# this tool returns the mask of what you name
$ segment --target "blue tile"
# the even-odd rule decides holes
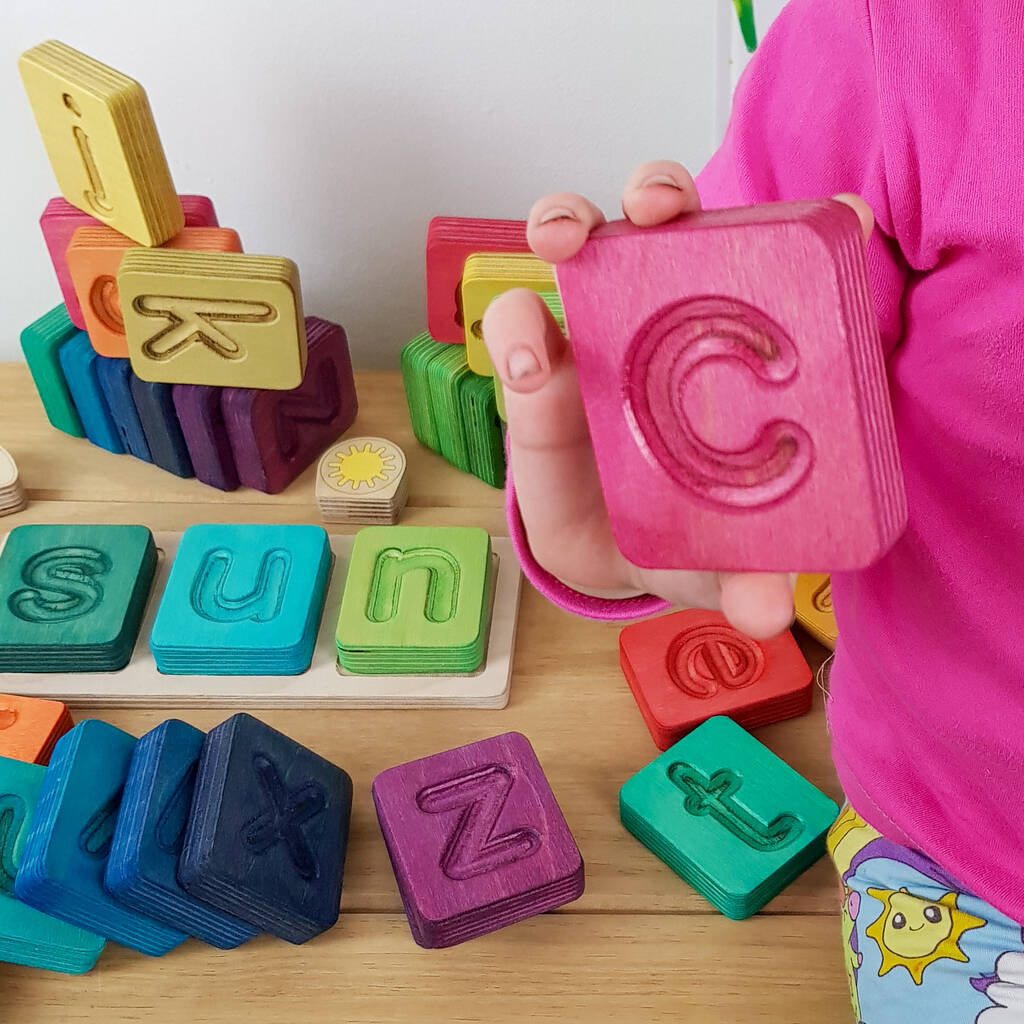
[[[106,890],[118,901],[138,912],[223,949],[233,949],[259,934],[253,927],[190,896],[177,881],[177,866],[190,812],[199,755],[206,734],[188,724],[172,718],[140,738],[134,749],[104,881]]]
[[[133,373],[128,359],[109,358],[100,356],[95,363],[100,385],[126,453],[146,462],[153,461],[131,390],[130,383]]]
[[[105,946],[104,938],[57,919],[21,902],[14,897],[14,887],[26,837],[46,771],[42,766],[0,757],[0,896],[0,961],[72,974],[84,973],[93,967]]]
[[[43,912],[152,956],[160,956],[181,944],[188,936],[118,905],[106,892],[102,885],[135,738],[98,719],[81,722],[58,741],[44,780],[24,845],[22,861],[15,882],[15,897]]]
[[[195,475],[188,449],[174,406],[172,384],[144,381],[133,374],[130,381],[131,391],[143,428],[153,463],[180,477],[189,478]]]
[[[94,444],[116,454],[122,454],[125,450],[98,378],[98,361],[101,357],[93,349],[85,332],[80,331],[62,345],[59,351],[59,358],[66,382],[85,431],[85,436]]]

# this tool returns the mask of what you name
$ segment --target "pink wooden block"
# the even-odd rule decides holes
[[[82,226],[103,227],[102,222],[73,206],[60,196],[49,201],[40,219],[40,224],[68,313],[73,323],[81,330],[87,329],[79,301],[71,277],[66,258],[66,251],[75,231]],[[212,201],[204,196],[184,195],[179,197],[185,214],[185,226],[190,227],[217,227],[218,222]]]
[[[388,769],[373,779],[372,796],[413,936],[419,945],[431,948],[451,946],[562,905],[581,896],[584,886],[584,864],[530,742],[520,733],[507,733]]]
[[[495,220],[449,217],[435,217],[429,224],[426,249],[427,329],[435,340],[455,344],[465,344],[465,331],[462,317],[460,288],[465,261],[470,255],[480,252],[529,252],[525,221]]]
[[[302,385],[290,391],[224,388],[221,401],[223,416],[239,481],[245,486],[268,493],[278,493],[323,454],[323,450],[344,433],[353,422],[358,410],[351,359],[345,332],[339,325],[314,317],[306,317],[307,365]]]
[[[876,560],[894,543],[905,525],[906,507],[882,352],[872,303],[858,219],[847,206],[829,200],[707,212],[644,230],[621,221],[598,229],[577,256],[556,269],[603,490],[617,543],[628,560],[645,567],[731,570],[818,571],[860,568]]]

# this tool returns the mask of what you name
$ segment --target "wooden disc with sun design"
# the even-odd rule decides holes
[[[332,490],[348,496],[377,494],[397,482],[405,472],[406,462],[404,454],[393,442],[378,438],[365,437],[345,440],[331,449],[322,457],[319,472],[320,477]]]

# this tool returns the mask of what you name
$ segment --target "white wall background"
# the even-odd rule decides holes
[[[436,214],[522,218],[535,198],[552,189],[583,190],[615,213],[619,186],[634,163],[663,155],[700,169],[722,129],[732,80],[729,53],[740,54],[731,0],[504,0],[500,3],[475,0],[89,0],[0,0],[0,194],[7,198],[0,248],[0,360],[20,358],[20,329],[59,301],[59,293],[36,220],[56,186],[17,74],[17,55],[47,38],[58,38],[140,80],[147,90],[178,191],[203,193],[213,198],[222,224],[238,230],[247,251],[289,256],[300,265],[306,311],[345,325],[358,366],[396,366],[398,347],[424,327],[423,250],[427,221]],[[760,32],[768,19],[782,0],[756,0]]]

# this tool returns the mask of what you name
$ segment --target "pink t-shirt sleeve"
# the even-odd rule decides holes
[[[906,279],[906,264],[897,245],[885,174],[885,141],[867,0],[791,0],[766,36],[736,89],[730,123],[723,143],[697,178],[697,186],[706,209],[824,197],[851,191],[862,196],[874,211],[877,227],[867,247],[868,264],[885,351],[890,354],[902,333],[901,299]],[[541,593],[568,611],[598,619],[631,619],[666,610],[669,604],[650,594],[618,601],[591,597],[571,589],[543,569],[532,556],[511,479],[511,464],[506,494],[510,532],[526,576]]]

